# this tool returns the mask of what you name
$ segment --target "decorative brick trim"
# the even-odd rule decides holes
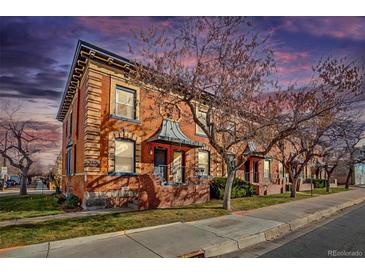
[[[84,116],[85,124],[84,122],[85,128],[84,129],[85,133],[84,138],[84,153],[85,157],[84,162],[84,169],[86,173],[91,174],[95,174],[100,172],[100,136],[101,114],[101,87],[102,85],[101,80],[102,76],[88,69],[85,74],[86,91],[85,104],[85,118]]]
[[[141,163],[142,151],[141,138],[134,133],[128,131],[124,129],[123,129],[119,131],[110,132],[109,134],[108,151],[108,171],[109,173],[114,172],[115,164],[115,139],[121,138],[122,139],[129,139],[135,141],[135,161],[136,173],[139,174],[141,173]]]

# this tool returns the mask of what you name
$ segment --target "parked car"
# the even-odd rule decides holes
[[[17,183],[15,180],[9,179],[6,181],[6,185],[7,189],[9,187],[14,187],[18,184]]]
[[[9,180],[14,181],[16,185],[20,185],[20,177],[15,175],[14,176],[10,176]]]

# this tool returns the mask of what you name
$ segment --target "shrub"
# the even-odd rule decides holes
[[[59,194],[55,194],[54,196],[58,204],[63,204],[65,202],[66,198],[64,194],[60,193]]]
[[[235,178],[235,180],[232,186],[231,198],[239,198],[247,196],[251,196],[255,194],[255,190],[254,186],[247,182],[239,178]],[[227,178],[223,177],[215,177],[212,181],[210,188],[211,198],[218,199],[223,199],[224,194],[224,190],[226,183]]]
[[[324,188],[326,186],[327,182],[327,180],[323,179],[313,179],[313,184],[314,188]]]
[[[81,206],[81,200],[76,195],[72,194],[66,196],[66,199],[63,205],[66,208],[76,208]]]

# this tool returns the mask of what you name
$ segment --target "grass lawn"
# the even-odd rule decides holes
[[[53,196],[49,195],[40,195],[28,195],[24,196],[16,195],[12,196],[0,197],[0,221],[10,220],[15,219],[41,216],[58,214],[63,212],[62,210],[56,202]]]
[[[278,204],[285,203],[306,198],[310,198],[310,196],[301,193],[297,193],[297,198],[290,198],[290,193],[285,193],[283,194],[277,194],[266,196],[256,196],[241,198],[232,199],[231,203],[232,211],[250,210],[273,205]],[[222,201],[218,200],[212,200],[203,206],[222,206]]]
[[[119,213],[108,215],[103,215],[44,222],[35,224],[11,226],[0,228],[0,248],[38,243],[48,241],[64,239],[98,234],[123,230],[157,225],[181,221],[191,221],[224,215],[229,213],[221,208],[194,208],[186,207],[175,209],[163,209],[123,213]]]
[[[61,220],[55,220],[34,224],[9,226],[0,228],[0,248],[10,247],[71,238],[124,230],[170,223],[180,221],[191,221],[230,214],[230,212],[223,209],[221,200],[213,200],[204,204],[197,204],[179,208],[161,209],[105,215],[93,216]],[[267,196],[257,196],[234,199],[232,201],[232,210],[247,210],[303,199],[310,198],[310,192],[299,192],[296,199],[290,198],[290,193],[279,194]],[[323,190],[315,189],[314,196],[325,194]],[[338,190],[333,189],[332,193],[342,191],[345,189]]]
[[[313,189],[313,194],[320,195],[326,195],[336,193],[347,191],[350,190],[343,187],[338,187],[336,188],[330,188],[330,192],[326,192],[326,188],[321,188]],[[310,191],[306,191],[304,192],[310,194]]]

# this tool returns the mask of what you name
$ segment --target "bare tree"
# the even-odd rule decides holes
[[[193,120],[202,130],[207,137],[211,146],[221,155],[227,168],[227,180],[224,197],[224,208],[230,209],[230,198],[232,186],[237,170],[241,168],[250,155],[245,153],[248,142],[255,141],[260,143],[261,153],[266,154],[279,141],[291,135],[303,123],[325,113],[339,104],[346,93],[357,91],[356,87],[357,75],[350,73],[344,81],[335,78],[352,71],[353,66],[343,67],[341,63],[331,59],[323,61],[315,70],[318,77],[304,92],[294,91],[266,93],[276,85],[274,81],[269,80],[275,66],[272,52],[267,42],[268,37],[264,37],[255,31],[250,21],[240,17],[200,17],[187,19],[184,25],[175,33],[160,33],[154,30],[142,31],[137,38],[140,43],[131,50],[133,54],[136,49],[143,64],[136,62],[128,75],[131,81],[135,81],[149,89],[157,89],[164,98],[172,94],[177,94],[173,103],[183,102],[189,107]],[[205,117],[200,114],[199,108],[204,109]]]
[[[346,184],[345,186],[348,190],[350,183],[350,181],[354,181],[354,171],[355,165],[361,163],[365,163],[365,153],[360,153],[361,149],[358,147],[360,140],[365,137],[365,123],[358,122],[354,122],[349,124],[352,127],[345,127],[342,133],[344,140],[345,145],[345,149],[344,160],[348,168],[348,172],[346,180]]]
[[[324,140],[318,150],[319,150],[320,157],[321,163],[319,167],[324,169],[326,173],[327,177],[326,191],[329,192],[330,190],[330,183],[334,171],[341,163],[344,164],[349,157],[349,151],[348,146],[349,142],[354,142],[354,137],[356,142],[358,142],[357,137],[364,131],[365,127],[364,123],[359,123],[359,115],[358,115],[350,111],[348,112],[342,114],[344,115],[338,115],[332,126],[324,137]]]
[[[320,156],[319,151],[319,147],[323,142],[323,138],[325,137],[325,133],[332,127],[332,123],[328,116],[319,116],[309,120],[296,129],[290,136],[282,139],[275,144],[276,152],[273,154],[276,159],[283,163],[285,169],[289,176],[289,180],[291,183],[291,197],[296,197],[296,193],[298,181],[307,166],[312,162],[314,158]]]
[[[19,169],[21,176],[20,195],[27,195],[27,181],[30,170],[35,160],[34,157],[39,151],[52,141],[46,140],[40,137],[37,131],[37,128],[33,122],[28,120],[24,121],[19,118],[17,114],[20,113],[21,105],[16,106],[5,101],[1,106],[2,112],[0,118],[0,153],[10,164],[12,166]]]

